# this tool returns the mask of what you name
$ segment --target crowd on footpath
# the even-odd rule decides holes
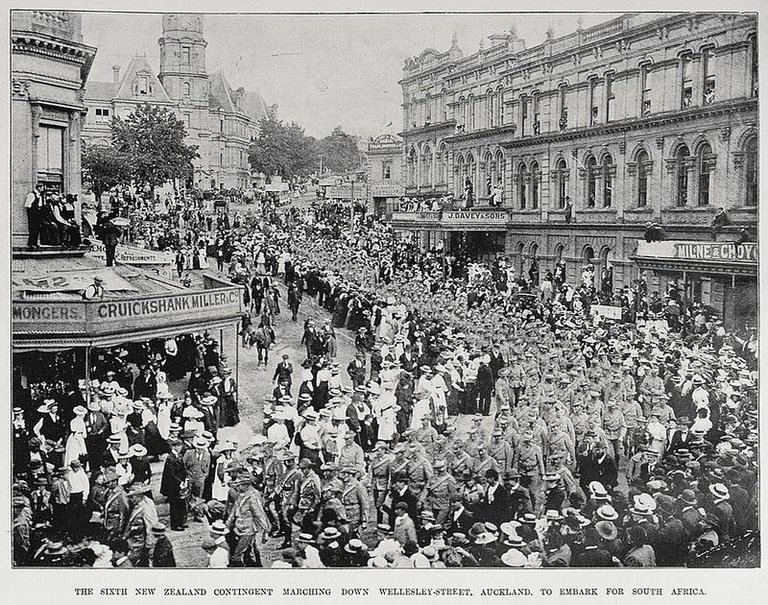
[[[14,449],[14,556],[16,564],[158,566],[154,555],[170,552],[165,529],[183,531],[195,519],[203,523],[208,566],[345,567],[548,567],[685,566],[697,555],[758,529],[757,335],[728,332],[712,310],[687,300],[677,288],[649,295],[642,284],[614,292],[595,288],[594,266],[581,267],[581,284],[568,284],[565,263],[557,263],[540,280],[537,265],[524,276],[504,257],[488,266],[439,249],[425,250],[397,238],[385,223],[332,202],[316,202],[308,210],[291,207],[246,215],[238,227],[219,228],[215,254],[227,243],[224,270],[245,288],[241,340],[273,374],[274,390],[263,397],[264,428],[247,444],[218,438],[218,428],[238,423],[236,386],[224,364],[208,336],[196,350],[187,401],[168,412],[159,393],[110,383],[106,372],[82,394],[84,404],[70,407],[75,398],[48,399],[35,417],[14,409]],[[305,296],[329,312],[310,314],[303,322],[304,359],[268,359],[283,295],[293,322]],[[336,333],[350,329],[355,341],[356,359],[343,366],[337,361]],[[164,459],[159,494],[141,471],[147,455]],[[609,296],[625,309],[619,322],[589,312]],[[93,415],[103,416],[105,449],[92,446]],[[133,421],[121,424],[111,387],[133,411]],[[160,497],[170,504],[170,522],[160,524],[154,503]],[[158,375],[169,358],[161,351],[147,372]],[[281,551],[276,561],[263,560],[264,543]]]

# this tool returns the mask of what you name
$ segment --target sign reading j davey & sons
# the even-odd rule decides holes
[[[13,302],[13,333],[17,334],[50,332],[55,333],[105,334],[116,331],[153,329],[167,325],[179,325],[237,317],[241,312],[242,293],[239,286],[214,290],[144,298],[130,298],[121,300],[79,301],[31,301],[19,300]]]
[[[452,222],[474,222],[487,223],[491,222],[495,223],[502,222],[506,222],[508,218],[507,212],[503,211],[481,211],[463,210],[461,211],[446,211],[443,216],[443,219]]]

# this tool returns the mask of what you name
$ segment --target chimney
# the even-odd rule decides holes
[[[113,77],[115,89],[116,93],[119,86],[120,78],[120,66],[116,65],[112,67],[113,73]]]

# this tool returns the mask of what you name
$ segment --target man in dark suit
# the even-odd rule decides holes
[[[193,441],[193,448],[188,450],[183,454],[182,459],[185,467],[190,489],[190,496],[195,499],[202,498],[204,483],[210,469],[211,459],[210,453],[208,450],[208,442],[203,436],[196,436]]]
[[[498,377],[498,373],[501,368],[506,366],[506,362],[501,351],[499,343],[494,343],[490,356],[490,360],[489,367],[492,373],[494,385]]]
[[[466,535],[474,523],[475,521],[475,516],[465,508],[463,500],[460,498],[453,501],[452,506],[453,509],[447,520],[449,533],[461,533]]]
[[[488,483],[481,509],[484,513],[483,518],[498,526],[510,518],[509,503],[509,494],[506,487],[499,480],[499,473],[494,469],[488,469],[485,474]]]
[[[408,485],[408,476],[404,472],[393,476],[391,494],[390,516],[389,521],[390,527],[394,527],[395,515],[395,508],[398,503],[403,501],[407,506],[408,516],[415,521],[418,519],[418,495],[413,492]]]
[[[478,405],[480,414],[488,416],[490,412],[491,397],[495,383],[492,371],[488,364],[490,363],[490,359],[487,355],[482,358],[478,370],[476,383],[479,396],[479,401]]]
[[[581,460],[581,473],[580,484],[585,493],[588,492],[588,486],[593,481],[599,482],[609,490],[614,489],[618,484],[618,472],[615,461],[610,457],[607,454],[604,444],[598,442],[594,446],[591,452]]]
[[[276,367],[273,377],[273,381],[287,383],[289,391],[292,384],[292,377],[293,367],[289,359],[289,355],[285,354],[282,356],[282,360]]]
[[[516,519],[521,518],[524,514],[534,512],[529,490],[521,485],[519,480],[521,475],[517,472],[512,471],[505,474],[504,477],[508,493],[509,505],[509,513],[512,519]]]
[[[170,442],[171,450],[165,461],[161,480],[160,493],[168,499],[170,510],[171,529],[175,531],[182,531],[186,526],[187,506],[184,492],[187,484],[187,471],[181,453],[183,443],[179,440]]]
[[[575,554],[571,563],[571,567],[580,568],[619,567],[618,561],[614,560],[610,552],[600,547],[600,536],[597,530],[593,526],[589,526],[584,529],[584,549]]]
[[[88,404],[88,412],[84,418],[86,429],[86,434],[85,441],[88,454],[88,459],[89,467],[92,472],[98,469],[102,466],[110,428],[109,422],[101,410],[98,401],[93,401]]]

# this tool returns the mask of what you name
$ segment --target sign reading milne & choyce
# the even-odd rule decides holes
[[[645,258],[668,259],[713,262],[758,263],[758,243],[744,243],[737,245],[732,242],[707,242],[676,240],[670,240],[658,242],[647,242],[640,240],[638,244],[637,256]]]

